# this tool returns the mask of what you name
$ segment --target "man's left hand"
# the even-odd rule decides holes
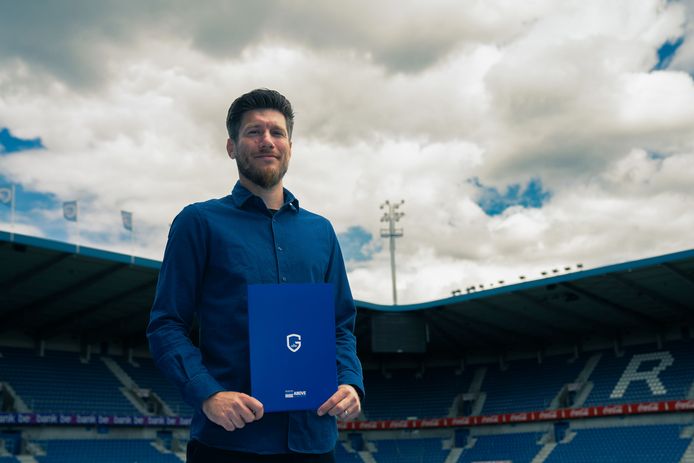
[[[330,397],[317,411],[318,415],[322,416],[326,414],[337,417],[341,420],[355,419],[361,414],[361,405],[358,393],[354,387],[350,385],[340,385],[337,392]]]

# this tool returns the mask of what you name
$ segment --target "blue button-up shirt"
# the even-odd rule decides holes
[[[202,411],[202,403],[213,394],[222,391],[236,391],[250,394],[250,383],[247,302],[247,285],[269,283],[331,283],[335,286],[337,372],[339,384],[352,384],[363,394],[362,369],[356,354],[356,341],[353,333],[356,312],[337,238],[329,220],[300,208],[297,199],[285,188],[283,205],[273,216],[261,199],[237,182],[230,196],[190,205],[181,211],[171,226],[147,333],[152,355],[159,369],[179,387],[184,398],[195,410],[191,426],[191,437],[211,446],[238,451],[260,453],[283,453],[288,452],[323,453],[332,450],[337,438],[336,419],[327,415],[320,417],[314,411],[266,414],[263,418],[231,433],[209,421]],[[188,338],[195,314],[199,324],[199,349]]]

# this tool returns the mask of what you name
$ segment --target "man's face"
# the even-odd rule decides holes
[[[240,176],[262,188],[269,189],[279,184],[287,171],[291,153],[291,141],[289,140],[285,117],[279,111],[270,109],[261,109],[245,112],[242,118],[237,143],[230,139],[227,143],[227,150],[230,157],[236,160]]]

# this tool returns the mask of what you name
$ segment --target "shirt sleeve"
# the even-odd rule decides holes
[[[172,223],[161,268],[147,332],[150,349],[154,362],[167,378],[175,383],[180,390],[185,401],[197,409],[201,409],[203,401],[212,395],[225,389],[212,376],[204,365],[200,351],[191,341],[189,335],[201,289],[207,257],[207,227],[194,204],[183,209]]]
[[[364,389],[362,369],[356,350],[356,338],[354,332],[356,313],[356,309],[347,278],[343,257],[335,232],[330,225],[330,232],[332,244],[332,249],[325,281],[333,284],[335,289],[336,345],[338,384],[348,384],[354,386],[360,396],[364,397]]]

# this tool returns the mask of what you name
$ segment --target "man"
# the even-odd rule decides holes
[[[282,184],[291,157],[293,120],[293,110],[288,100],[277,91],[258,89],[241,96],[232,103],[227,116],[227,153],[237,164],[239,179],[229,196],[187,206],[178,215],[171,226],[147,333],[153,357],[158,367],[181,388],[183,396],[194,408],[187,462],[305,461],[334,462],[333,451],[337,436],[336,419],[356,418],[360,414],[363,383],[354,334],[355,307],[347,280],[342,256],[333,228],[327,220],[300,207],[299,202]],[[264,414],[263,404],[250,395],[247,301],[248,284],[279,283],[325,283],[334,284],[338,390],[316,411]],[[189,334],[195,314],[199,324],[199,348],[192,345]]]

